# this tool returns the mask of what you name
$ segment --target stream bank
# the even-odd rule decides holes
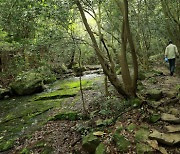
[[[31,132],[24,134],[15,140],[14,147],[6,152],[15,153],[80,153],[85,154],[91,151],[91,153],[110,153],[114,154],[123,153],[127,153],[131,154],[135,153],[139,154],[150,153],[180,153],[179,142],[177,139],[170,140],[167,140],[169,136],[173,137],[167,128],[175,128],[175,133],[179,135],[178,125],[180,105],[179,98],[179,92],[180,80],[178,75],[170,77],[167,68],[161,67],[156,67],[150,71],[144,73],[145,77],[140,80],[138,86],[138,97],[141,99],[135,99],[126,101],[117,95],[112,86],[109,85],[109,90],[112,92],[110,96],[104,98],[103,76],[95,76],[90,80],[88,75],[83,78],[84,96],[89,113],[88,119],[82,117],[83,110],[80,93],[76,94],[77,82],[65,83],[65,86],[58,87],[59,83],[56,83],[46,92],[37,95],[28,99],[31,102],[45,101],[47,104],[51,100],[64,100],[56,106],[59,106],[49,110],[53,112],[51,112],[46,116],[52,119]],[[58,95],[62,93],[63,87],[70,90],[62,94],[68,94],[74,96],[69,98],[57,98]],[[176,124],[166,120],[168,115],[168,118],[177,122]],[[160,138],[159,134],[163,135],[163,138]]]

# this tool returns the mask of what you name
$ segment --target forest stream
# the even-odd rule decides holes
[[[1,100],[0,115],[0,151],[3,151],[12,147],[16,139],[23,136],[30,135],[34,131],[40,128],[52,118],[55,113],[62,112],[62,113],[67,112],[80,112],[82,109],[82,105],[80,99],[80,94],[79,90],[80,88],[79,84],[80,82],[78,77],[70,77],[72,78],[61,80],[62,81],[57,81],[53,84],[47,86],[44,92],[28,96],[16,97],[11,98],[3,100]],[[82,76],[82,86],[84,90],[92,89],[92,86],[101,80],[102,75],[96,74],[90,74]]]
[[[109,153],[133,153],[134,150],[138,153],[152,152],[167,153],[180,153],[180,148],[173,142],[167,140],[167,139],[175,136],[166,136],[162,139],[152,135],[154,130],[163,131],[163,135],[166,133],[168,126],[172,128],[169,132],[174,131],[176,136],[175,141],[179,145],[179,129],[178,120],[180,107],[179,100],[179,87],[180,80],[176,74],[174,77],[169,76],[167,68],[163,67],[155,67],[153,70],[146,73],[146,77],[140,81],[138,88],[138,96],[142,98],[141,101],[136,99],[129,101],[124,101],[115,94],[111,94],[107,97],[104,97],[104,87],[103,83],[104,79],[103,75],[99,74],[89,74],[82,77],[83,94],[86,108],[89,112],[89,118],[84,117],[82,113],[84,113],[79,84],[79,77],[75,77],[58,81],[47,86],[44,92],[29,96],[15,97],[9,99],[1,100],[0,127],[0,147],[1,153],[54,153],[87,153],[82,142],[82,136],[87,135],[92,131],[101,141],[101,145],[100,150],[103,150],[105,144],[108,151],[109,149]],[[91,138],[93,142],[96,143],[96,138]],[[109,89],[113,90],[113,87],[109,85]],[[88,143],[89,147],[93,146]],[[165,116],[169,116],[167,120]],[[162,115],[165,119],[163,120]]]

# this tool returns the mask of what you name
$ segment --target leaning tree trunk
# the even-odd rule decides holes
[[[109,80],[111,83],[115,88],[118,92],[118,93],[122,95],[126,98],[130,98],[130,96],[128,94],[122,87],[120,80],[119,80],[115,71],[113,62],[112,62],[109,64],[105,59],[104,54],[103,56],[102,52],[98,46],[97,42],[93,33],[91,30],[91,29],[88,23],[86,18],[82,7],[79,0],[76,0],[76,4],[80,12],[83,22],[88,33],[90,37],[93,44],[93,46],[95,50],[96,54],[103,69],[104,73],[108,76]]]
[[[127,91],[130,96],[135,97],[136,95],[137,84],[138,74],[138,65],[136,52],[130,29],[128,14],[128,2],[129,1],[125,0],[122,2],[118,0],[114,0],[119,8],[120,10],[123,15],[122,33],[121,37],[122,41],[122,46],[120,58],[120,62],[122,71],[122,76],[126,91]],[[131,76],[128,65],[127,60],[126,54],[127,50],[126,48],[128,40],[131,52],[133,63],[133,75]]]

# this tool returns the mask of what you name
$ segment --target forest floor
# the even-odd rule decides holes
[[[145,78],[139,82],[138,91],[138,95],[141,101],[134,100],[128,101],[123,101],[116,93],[112,86],[108,85],[111,92],[110,96],[106,97],[104,95],[103,76],[99,76],[98,79],[94,80],[92,87],[84,89],[84,96],[86,107],[89,113],[89,119],[71,119],[69,116],[67,119],[55,120],[50,120],[41,127],[40,127],[31,134],[28,133],[16,139],[14,147],[8,151],[1,152],[4,154],[9,153],[55,153],[59,154],[80,153],[84,154],[87,153],[85,149],[82,145],[83,140],[83,136],[93,133],[105,147],[107,153],[116,154],[120,153],[135,154],[151,153],[176,154],[180,153],[180,148],[179,146],[180,142],[176,145],[172,145],[170,146],[157,139],[150,139],[149,136],[155,130],[166,134],[167,132],[166,126],[172,125],[167,121],[163,121],[161,117],[163,113],[171,114],[179,118],[180,104],[179,97],[180,79],[178,73],[171,77],[169,74],[168,68],[164,66],[154,66],[154,68],[146,74]],[[84,113],[83,110],[80,91],[77,96],[69,98],[62,102],[61,109],[57,108],[51,112],[50,111],[49,117],[55,116],[62,112],[62,110],[68,113],[76,112],[80,113]],[[149,94],[153,89],[161,93],[161,97],[156,100],[149,99]],[[99,154],[104,151],[100,148]],[[180,133],[180,130],[176,131]]]

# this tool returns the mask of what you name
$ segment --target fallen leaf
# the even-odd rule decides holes
[[[101,131],[96,131],[98,132],[94,132],[93,135],[98,136],[102,136],[106,134],[107,133],[105,133]]]

